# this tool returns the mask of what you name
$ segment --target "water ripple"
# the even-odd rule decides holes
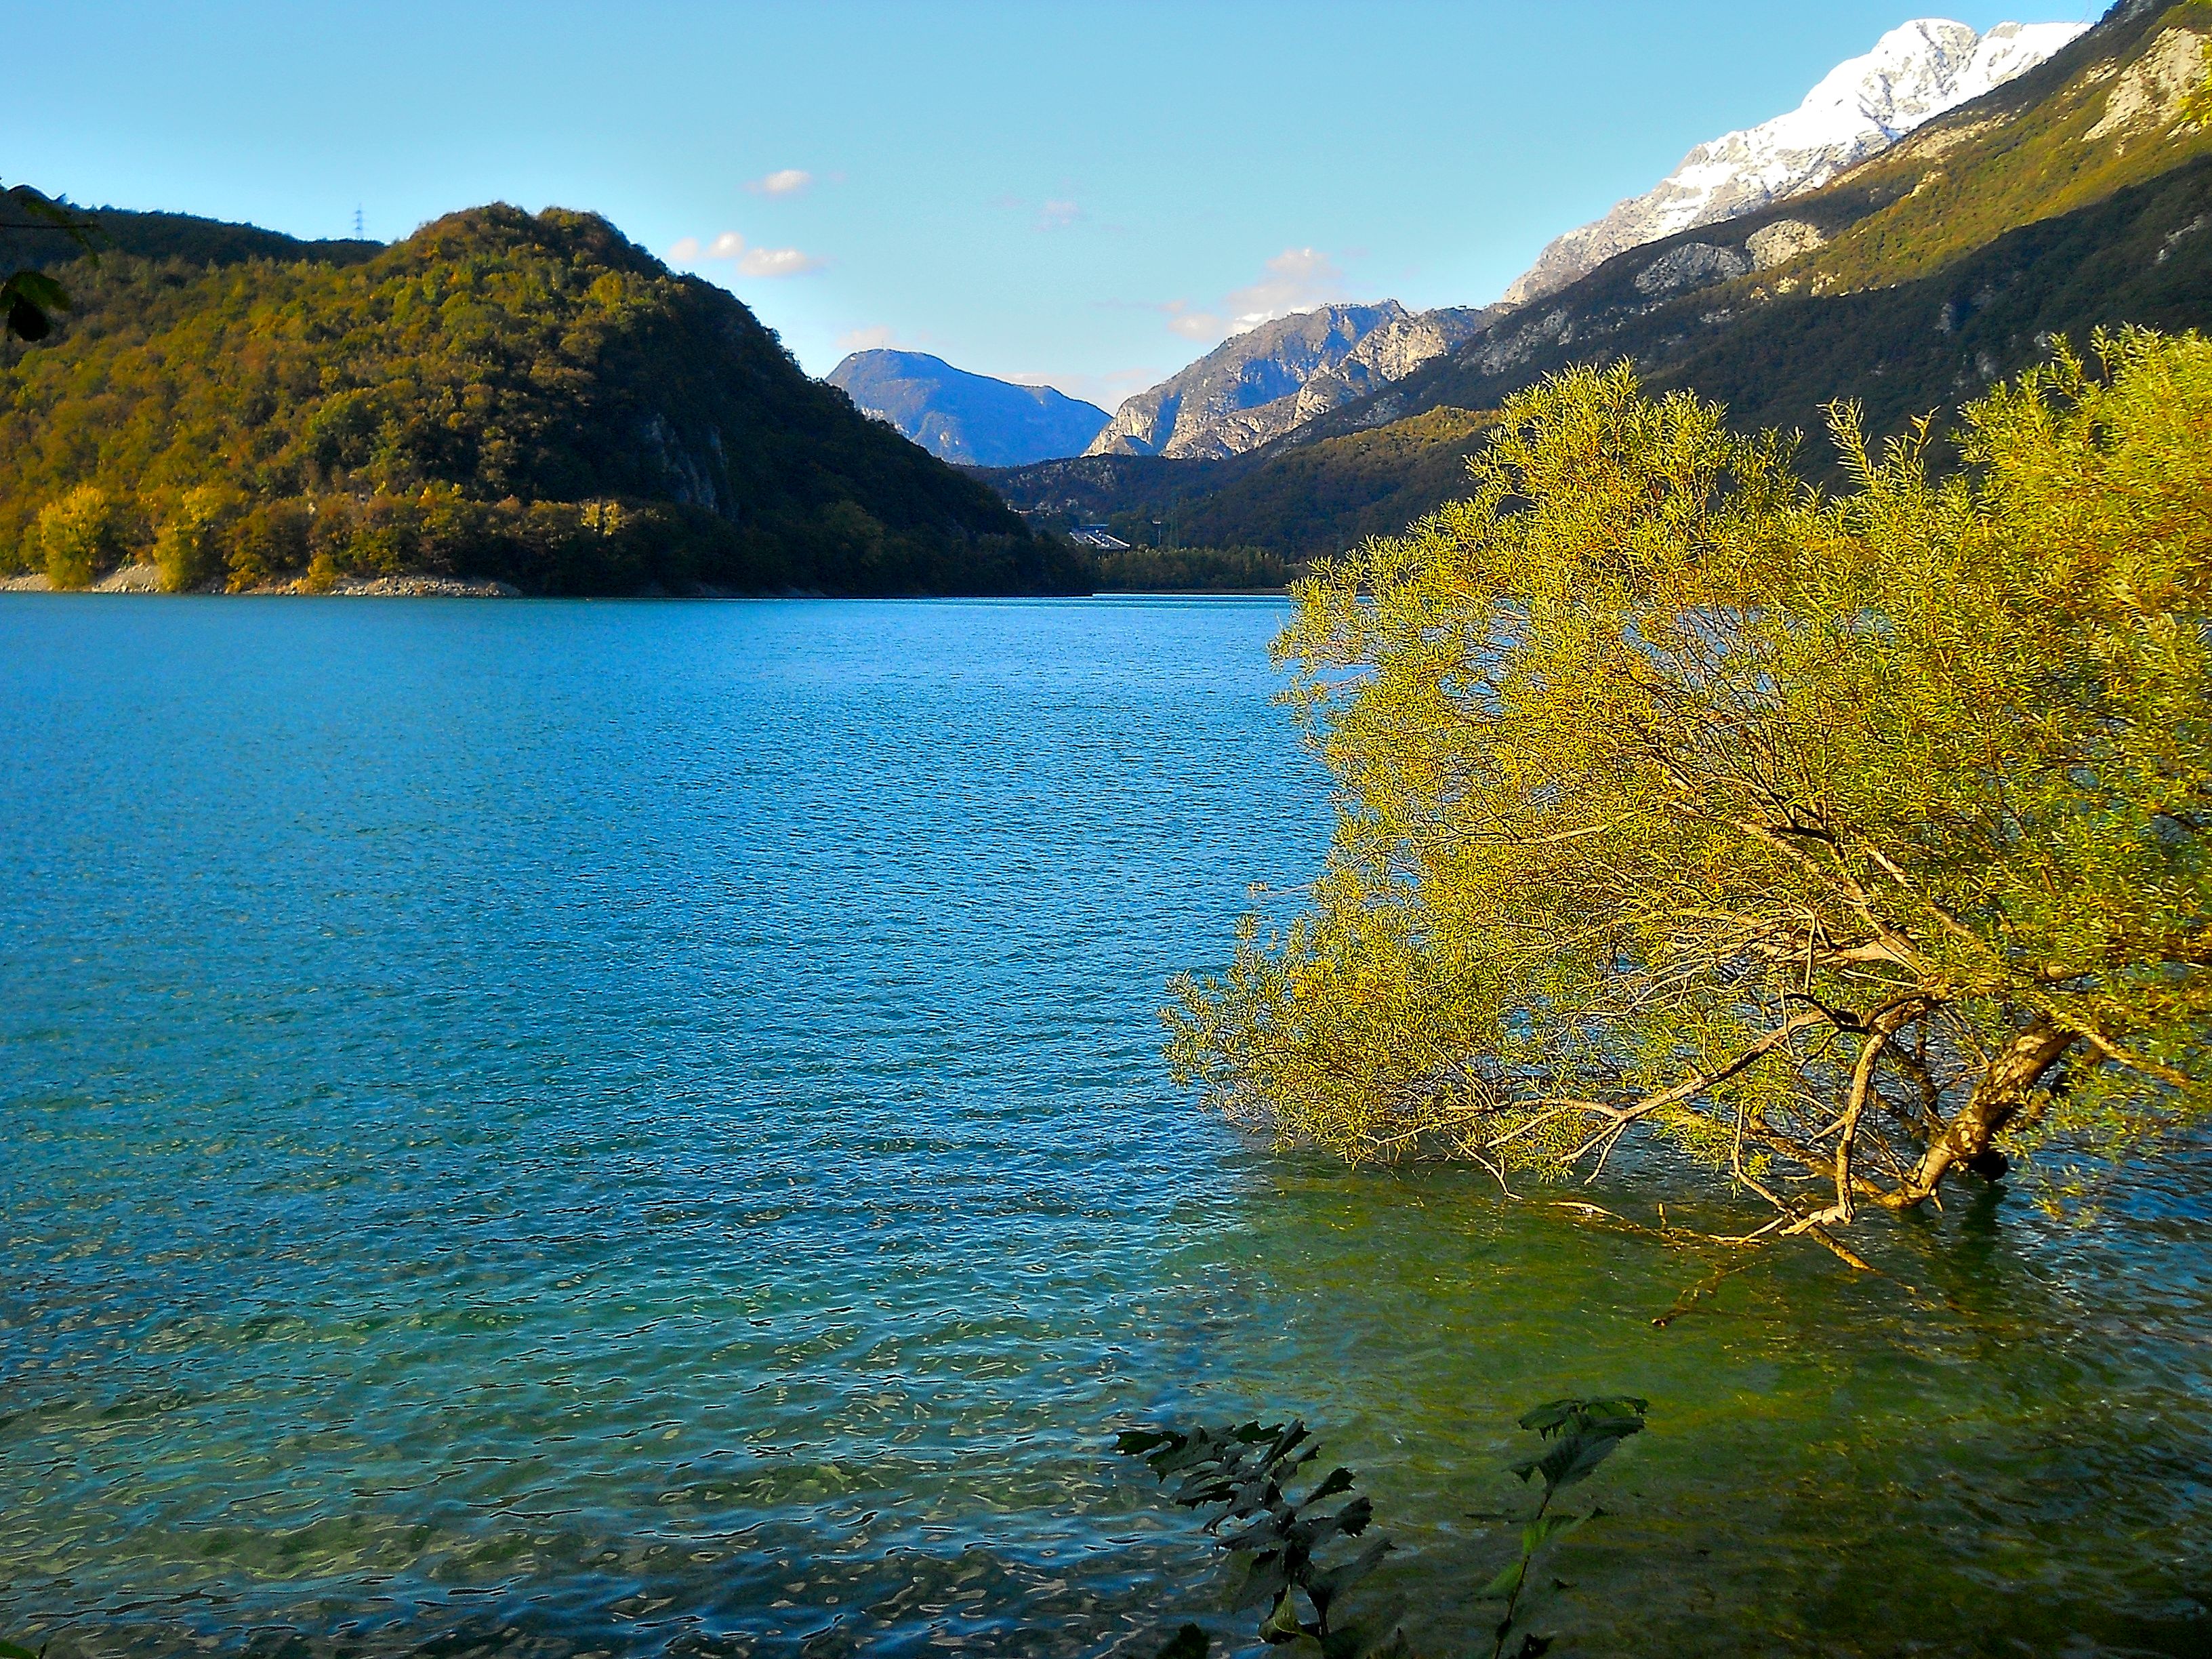
[[[1299,1409],[1323,1422],[1408,1544],[1393,1578],[1431,1644],[1474,1625],[1468,1595],[1505,1546],[1467,1511],[1497,1507],[1514,1412],[1569,1389],[1629,1387],[1655,1398],[1656,1429],[1624,1455],[1560,1621],[1589,1652],[2203,1652],[2212,1294],[2203,1165],[2120,1197],[2121,1225],[2073,1233],[2011,1206],[1948,1217],[1885,1242],[1956,1307],[1940,1316],[1807,1260],[1741,1278],[1697,1317],[1652,1331],[1688,1270],[1641,1244],[1504,1208],[1455,1171],[1360,1176],[1242,1147],[1165,1085],[1152,1012],[1170,972],[1218,957],[1249,883],[1305,879],[1327,837],[1325,793],[1268,697],[1273,605],[163,602],[0,599],[0,692],[12,717],[0,802],[0,1632],[75,1653],[692,1655],[1142,1652],[1211,1602],[1206,1547],[1103,1447],[1108,1426],[1164,1412]]]

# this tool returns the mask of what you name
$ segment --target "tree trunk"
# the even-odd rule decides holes
[[[1971,1098],[1925,1152],[1907,1187],[1907,1195],[1916,1202],[1932,1194],[1949,1169],[1986,1154],[1995,1136],[2015,1120],[2046,1073],[2079,1039],[2040,1014],[1991,1058]]]

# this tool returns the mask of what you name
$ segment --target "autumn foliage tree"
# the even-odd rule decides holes
[[[1593,1175],[1626,1148],[1664,1146],[1775,1206],[1770,1236],[1921,1206],[1962,1170],[1986,1174],[2054,1141],[2112,1156],[2144,1149],[2206,1113],[2212,981],[2212,343],[2136,332],[2100,339],[2094,368],[2064,356],[1965,410],[1962,471],[1931,477],[1928,430],[1871,453],[1849,408],[1834,416],[1856,487],[1826,498],[1797,483],[1784,439],[1731,434],[1719,409],[1684,394],[1652,401],[1627,368],[1566,374],[1516,398],[1474,468],[1474,495],[1318,571],[1276,650],[1297,668],[1291,697],[1343,791],[1338,836],[1308,911],[1279,935],[1250,922],[1225,976],[1179,981],[1169,1047],[1175,1067],[1235,1115],[1360,1161],[1443,1153],[1480,1161],[1502,1180]]]

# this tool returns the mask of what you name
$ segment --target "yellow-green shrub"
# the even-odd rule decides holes
[[[1984,1175],[2060,1134],[2116,1157],[2212,1113],[2212,342],[2135,331],[2100,340],[2101,373],[2064,356],[1965,411],[1966,474],[1933,479],[1917,441],[1869,455],[1848,409],[1836,421],[1859,487],[1830,500],[1796,481],[1785,440],[1732,434],[1719,409],[1684,393],[1651,401],[1627,368],[1565,374],[1513,398],[1474,469],[1474,495],[1317,572],[1277,651],[1299,666],[1292,696],[1344,791],[1338,839],[1308,914],[1272,940],[1252,925],[1224,979],[1181,981],[1169,1050],[1177,1070],[1232,1111],[1358,1159],[1445,1151],[1512,1172],[1591,1173],[1620,1146],[1649,1138],[1775,1203],[1789,1231],[1850,1220],[1856,1206],[1917,1206],[1960,1166]]]
[[[163,519],[155,543],[155,558],[163,591],[173,592],[193,591],[215,582],[223,574],[222,525],[233,505],[233,495],[216,485],[201,485],[185,491],[176,507]]]
[[[37,536],[48,577],[58,589],[85,588],[114,562],[121,546],[121,516],[118,503],[104,489],[87,483],[76,488],[40,511],[37,522]]]

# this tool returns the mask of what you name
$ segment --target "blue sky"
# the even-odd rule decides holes
[[[369,234],[389,240],[443,212],[490,199],[598,210],[643,245],[732,288],[819,374],[856,343],[908,345],[989,374],[1049,381],[1108,405],[1187,362],[1220,337],[1207,323],[1253,301],[1397,298],[1417,307],[1491,301],[1551,236],[1655,182],[1695,143],[1791,108],[1822,73],[1910,17],[1943,15],[1967,23],[2094,19],[2103,0],[1914,7],[1905,0],[1402,0],[982,4],[946,0],[812,0],[812,3],[72,3],[39,14],[40,67],[14,75],[0,118],[0,174],[85,202],[239,218],[305,236],[348,234],[357,206]]]

